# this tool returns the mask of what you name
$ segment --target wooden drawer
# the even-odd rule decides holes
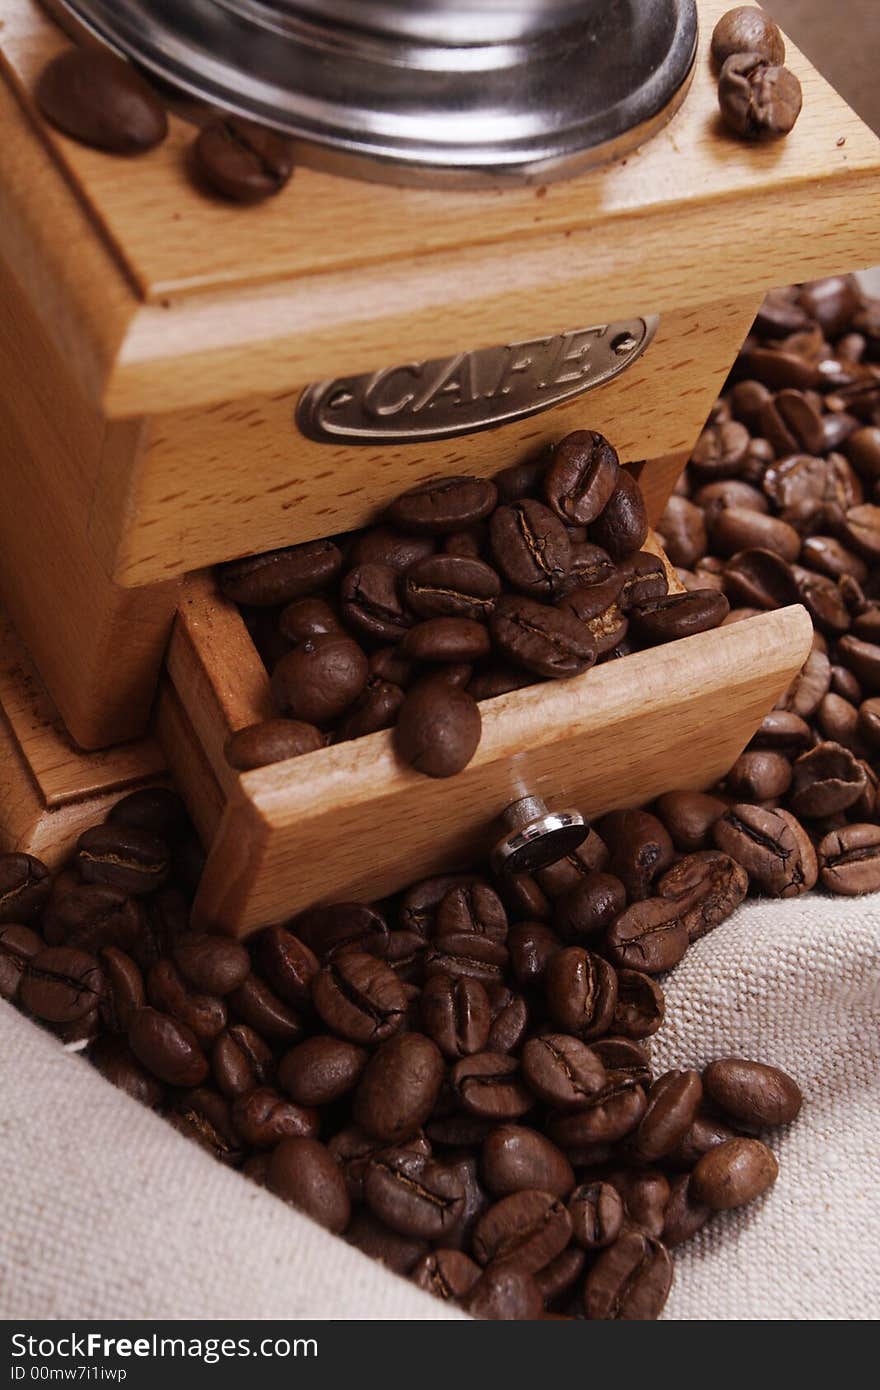
[[[786,608],[610,662],[570,680],[544,683],[481,703],[483,735],[473,762],[457,777],[438,783],[399,763],[390,732],[381,732],[239,776],[226,763],[222,748],[229,733],[272,714],[268,677],[237,608],[219,595],[210,574],[188,580],[175,624],[158,709],[158,732],[209,853],[196,907],[200,919],[242,936],[316,901],[385,896],[421,876],[473,861],[493,840],[493,822],[506,806],[525,795],[542,796],[551,808],[575,806],[591,817],[618,807],[643,803],[666,790],[707,786],[729,768],[765,714],[801,667],[812,641],[812,624],[803,606]]]

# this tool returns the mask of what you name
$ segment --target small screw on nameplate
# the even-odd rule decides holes
[[[303,434],[317,442],[359,444],[423,442],[459,436],[517,421],[545,410],[610,381],[638,359],[652,339],[659,321],[655,315],[584,328],[499,346],[460,352],[448,357],[405,363],[367,374],[307,386],[296,407],[296,423]]]

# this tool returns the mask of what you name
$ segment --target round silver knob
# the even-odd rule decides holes
[[[569,809],[549,811],[542,798],[526,796],[510,804],[499,817],[507,832],[495,845],[491,853],[492,866],[497,873],[506,874],[530,873],[555,861],[572,852],[583,842],[589,832],[589,825],[579,811]]]

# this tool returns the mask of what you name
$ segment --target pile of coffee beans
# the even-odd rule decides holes
[[[653,1073],[649,1042],[665,1018],[661,975],[741,902],[750,881],[746,870],[696,827],[703,805],[673,805],[667,824],[700,848],[682,855],[661,818],[641,811],[607,815],[576,852],[531,876],[497,881],[481,871],[434,877],[381,904],[337,903],[313,908],[242,943],[190,927],[190,905],[199,866],[183,809],[174,792],[158,789],[134,793],[115,805],[106,822],[85,832],[69,865],[55,876],[27,854],[0,855],[0,993],[86,1053],[106,1078],[158,1111],[201,1146],[396,1272],[481,1318],[647,1319],[660,1315],[673,1278],[671,1251],[719,1213],[754,1201],[775,1184],[778,1163],[760,1135],[795,1118],[802,1102],[797,1083],[773,1066],[738,1057],[719,1058],[704,1068]]]
[[[141,155],[161,145],[169,131],[164,103],[145,79],[133,66],[106,48],[88,47],[65,49],[42,70],[34,93],[42,114],[61,131],[84,144],[121,156]],[[209,119],[195,138],[188,153],[190,171],[199,185],[232,202],[257,203],[283,190],[294,172],[294,145],[289,139],[252,121],[231,114]]]
[[[718,22],[712,36],[711,55],[719,70],[718,93],[721,115],[729,129],[741,137],[750,140],[788,135],[795,124],[802,108],[802,90],[797,77],[784,65],[785,47],[783,36],[774,22],[759,7],[739,6],[727,12]]]
[[[446,777],[461,771],[476,753],[482,728],[477,702],[546,679],[565,679],[634,650],[716,627],[728,613],[727,599],[713,586],[670,595],[664,562],[643,547],[649,530],[639,485],[602,434],[580,430],[567,436],[546,457],[504,469],[494,480],[471,477],[440,478],[420,484],[391,503],[378,525],[361,532],[252,556],[220,566],[217,579],[224,594],[244,607],[258,648],[272,673],[272,690],[280,718],[235,733],[226,751],[232,766],[245,770],[394,726],[399,757],[430,777]]]
[[[718,846],[742,861],[767,892],[797,892],[819,880],[832,893],[853,894],[880,889],[880,413],[880,302],[865,297],[852,277],[838,277],[770,293],[657,530],[685,587],[716,586],[733,605],[726,624],[798,601],[806,606],[814,625],[813,649],[797,679],[769,714],[703,814],[721,816],[713,835]],[[767,858],[768,836],[780,849],[774,866]],[[689,847],[684,830],[679,847]]]

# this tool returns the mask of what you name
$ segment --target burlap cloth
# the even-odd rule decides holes
[[[458,1316],[215,1162],[158,1118],[116,1091],[82,1061],[4,1004],[0,1008],[0,1168],[3,1192],[0,1238],[0,1317],[9,1318],[322,1318],[419,1319]],[[799,1122],[771,1138],[782,1168],[776,1188],[754,1207],[720,1217],[676,1255],[676,1278],[665,1316],[673,1319],[872,1318],[880,1312],[880,898],[841,901],[812,896],[789,903],[750,903],[692,950],[667,983],[667,1022],[655,1043],[657,1066],[698,1065],[717,1055],[741,1054],[775,1062],[798,1078],[807,1099]]]

